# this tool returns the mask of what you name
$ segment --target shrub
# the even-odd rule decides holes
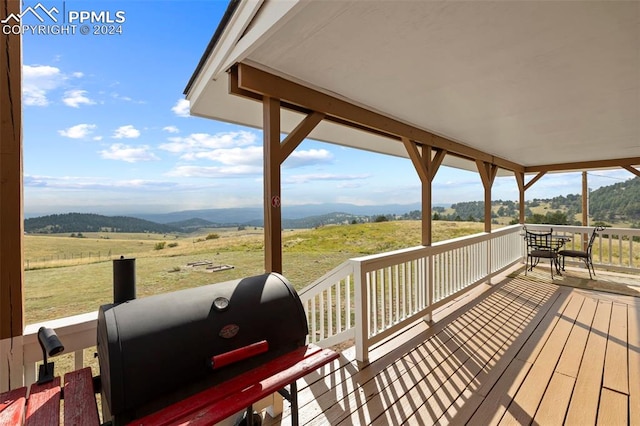
[[[220,237],[218,234],[214,233],[211,233],[206,236],[206,240],[217,239]]]
[[[159,242],[155,244],[154,249],[157,250],[161,250],[165,248],[166,242]]]
[[[172,248],[178,246],[178,243],[176,242],[171,242],[173,243],[169,243],[167,246],[167,247]]]

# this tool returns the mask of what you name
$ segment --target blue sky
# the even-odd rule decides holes
[[[259,130],[188,116],[188,106],[182,93],[227,6],[227,1],[77,1],[41,1],[43,7],[67,12],[80,11],[102,13],[103,19],[124,20],[108,28],[89,22],[89,34],[83,35],[77,22],[74,34],[23,34],[23,103],[25,212],[27,216],[75,211],[107,214],[156,213],[194,209],[254,206],[262,205],[262,135]],[[420,181],[409,160],[390,157],[306,140],[283,165],[282,205],[344,202],[362,205],[408,204],[420,201]],[[437,204],[482,200],[483,190],[478,174],[443,167],[434,181],[433,201]],[[581,192],[581,173],[547,175],[526,192],[527,200]],[[589,187],[596,188],[632,178],[628,171],[590,172]],[[493,199],[519,199],[515,178],[497,178],[493,190]],[[23,24],[38,24],[34,16],[24,16]],[[91,32],[103,29],[121,33],[100,35]],[[22,9],[39,4],[26,0]]]

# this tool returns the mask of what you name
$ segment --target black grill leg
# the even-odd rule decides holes
[[[297,385],[295,380],[290,385],[290,391],[291,401],[290,399],[291,407],[291,412],[292,426],[299,426],[298,406],[297,391]]]
[[[247,407],[246,412],[246,425],[248,426],[252,426],[254,425],[253,418],[253,406],[251,405]]]

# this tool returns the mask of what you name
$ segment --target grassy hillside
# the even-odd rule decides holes
[[[249,230],[217,230],[212,233],[163,240],[161,235],[135,234],[109,234],[110,239],[100,238],[102,234],[91,234],[83,239],[64,237],[25,235],[25,261],[55,253],[59,255],[70,252],[111,251],[112,257],[91,258],[86,255],[82,258],[51,260],[42,263],[41,268],[25,271],[26,322],[31,323],[93,311],[101,305],[112,301],[112,259],[122,255],[136,258],[137,293],[139,297],[264,273],[263,238],[261,229]],[[370,224],[329,226],[311,230],[284,231],[283,236],[283,273],[299,290],[349,258],[419,245],[421,230],[420,221],[395,221]],[[481,232],[484,226],[479,223],[453,222],[435,222],[434,227],[434,242]],[[203,267],[190,267],[189,262],[208,261],[216,265],[224,264],[233,265],[233,269],[217,272],[209,272]],[[166,242],[165,248],[156,251],[155,246],[160,242]],[[178,244],[168,248],[169,243]],[[217,237],[207,239],[211,234]]]

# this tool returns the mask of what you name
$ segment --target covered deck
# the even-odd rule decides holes
[[[422,190],[422,246],[350,260],[300,292],[309,320],[310,341],[328,346],[356,341],[331,368],[309,375],[300,396],[302,424],[430,424],[434,423],[639,424],[640,340],[638,298],[571,287],[552,281],[543,267],[526,276],[505,276],[522,266],[521,226],[493,230],[491,220],[492,186],[497,175],[514,176],[518,188],[521,225],[525,219],[525,192],[548,172],[622,168],[640,177],[638,48],[640,4],[636,2],[330,2],[233,0],[185,91],[193,115],[264,128],[265,271],[282,271],[281,222],[281,165],[306,137],[410,160]],[[2,63],[2,119],[0,211],[0,391],[32,383],[40,353],[33,333],[39,325],[24,325],[22,241],[23,232],[20,37],[2,35],[7,52]],[[440,244],[432,244],[432,184],[440,165],[477,171],[484,187],[485,214],[485,233]],[[640,230],[609,229],[594,258],[599,275],[603,265],[638,274]],[[86,352],[95,344],[95,312],[55,321],[55,326],[80,369]],[[583,225],[588,225],[587,182],[583,181]],[[5,11],[20,12],[19,2],[4,0]],[[585,236],[587,227],[565,227],[566,232]]]
[[[300,392],[300,424],[320,425],[355,424],[391,425],[396,424],[603,424],[607,425],[640,424],[640,298],[622,294],[584,289],[579,285],[586,273],[584,269],[571,269],[552,283],[546,270],[539,267],[525,277],[522,265],[517,265],[499,277],[493,285],[484,284],[435,312],[432,326],[421,320],[370,350],[368,365],[355,361],[355,347],[346,347],[340,359],[322,371],[307,376]],[[640,293],[640,281],[638,276],[598,271],[598,278],[592,286]],[[284,415],[272,420],[266,416],[266,424],[290,424],[286,408]]]

